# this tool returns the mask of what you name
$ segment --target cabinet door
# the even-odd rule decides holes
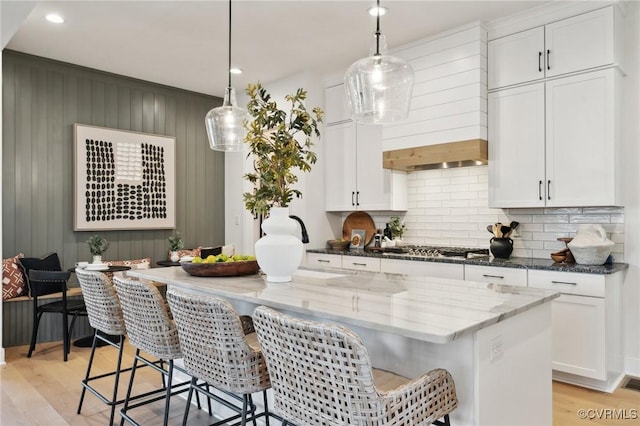
[[[382,126],[378,125],[357,125],[356,131],[357,145],[357,153],[356,180],[357,184],[356,195],[356,208],[359,210],[390,210],[393,193],[391,171],[383,168],[382,133]]]
[[[488,90],[544,78],[544,27],[539,27],[493,40],[488,43]]]
[[[546,117],[546,148],[547,206],[565,207],[572,206],[610,206],[619,204],[620,191],[616,179],[617,168],[616,159],[615,109],[616,69],[609,69],[548,81],[546,89],[547,104]]]
[[[606,347],[604,299],[591,297],[568,295],[563,294],[552,302],[552,369],[599,380],[607,380],[607,374],[605,352]]]
[[[325,211],[349,211],[355,209],[356,173],[356,136],[354,123],[345,123],[332,126],[326,126],[324,131],[325,183]]]
[[[488,99],[489,127],[488,131],[489,163],[489,206],[494,207],[537,207],[545,205],[544,194],[545,128],[544,83],[538,83],[516,88],[506,89],[490,93]]]
[[[550,24],[545,27],[545,35],[546,49],[545,53],[546,65],[546,76],[548,77],[614,63],[614,7],[609,7],[580,15]]]
[[[344,84],[333,86],[325,88],[325,123],[328,125],[347,121],[351,121],[350,110],[345,93]]]

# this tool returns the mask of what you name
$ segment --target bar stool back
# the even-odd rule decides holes
[[[187,421],[191,398],[194,390],[217,400],[240,414],[224,420],[228,422],[240,418],[243,425],[250,420],[266,416],[268,425],[268,408],[266,391],[270,386],[269,376],[264,358],[259,348],[251,346],[245,335],[246,325],[230,303],[217,297],[195,296],[169,290],[167,297],[178,331],[186,370],[193,377],[186,407],[183,424]],[[197,386],[197,378],[232,397],[242,395],[242,408],[238,407],[209,392],[207,387]],[[251,393],[262,392],[265,410],[257,415],[251,399]]]
[[[93,272],[78,268],[76,272],[77,278],[82,290],[90,325],[95,331],[89,360],[85,377],[82,381],[82,391],[77,411],[80,415],[86,391],[88,390],[103,402],[111,407],[109,425],[113,424],[116,404],[121,404],[124,400],[117,401],[117,392],[120,375],[126,329],[119,300],[111,282],[105,275],[99,272]],[[98,340],[104,342],[118,349],[118,356],[115,371],[92,377],[90,376]],[[114,375],[113,395],[108,399],[90,384],[91,381]],[[116,343],[98,332],[119,337]]]
[[[373,426],[392,425],[404,425],[449,424],[449,414],[458,404],[452,376],[444,369],[435,369],[388,392],[380,391],[374,382],[374,374],[366,348],[357,335],[348,329],[339,325],[303,320],[286,315],[261,305],[256,309],[253,316],[255,329],[269,369],[274,397],[273,411],[298,426],[315,426],[321,424],[364,424]]]
[[[129,341],[136,349],[128,388],[121,414],[122,418],[121,426],[125,420],[133,424],[138,424],[126,413],[132,409],[165,398],[165,404],[163,424],[167,426],[168,420],[171,396],[189,390],[189,381],[173,384],[173,373],[175,368],[182,372],[187,372],[174,365],[174,360],[182,357],[181,349],[176,326],[170,315],[167,305],[157,288],[152,284],[134,280],[119,276],[113,276],[114,284],[122,307],[123,315]],[[160,372],[167,377],[167,384],[153,393],[160,394],[159,396],[141,401],[130,405],[131,395],[138,361]],[[159,359],[160,363],[148,359],[140,355],[141,351]],[[163,361],[168,361],[168,369],[163,368]]]

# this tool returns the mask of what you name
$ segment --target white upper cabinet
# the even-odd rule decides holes
[[[325,160],[325,211],[382,210],[398,210],[402,211],[407,209],[407,174],[382,168],[382,128],[377,125],[360,125],[353,122],[348,122],[326,127],[324,132]]]
[[[620,74],[616,68],[609,69],[547,81],[546,87],[546,205],[554,207],[577,206],[606,206],[621,205],[621,171],[618,124]]]
[[[532,29],[488,42],[488,88],[492,89],[540,79],[544,78],[544,26]]]
[[[515,34],[493,40],[488,43],[488,86],[489,90],[512,85],[530,82],[547,77],[551,77],[613,64],[620,64],[620,54],[621,48],[617,34],[622,26],[618,10],[614,5],[601,9],[579,15]]]
[[[621,205],[621,174],[617,117],[619,109],[620,73],[617,67],[601,70],[493,92],[489,94],[489,206],[494,207],[568,207]]]
[[[343,84],[333,86],[325,88],[325,114],[324,121],[326,125],[330,125],[344,122],[351,121],[350,107],[346,98],[344,86]]]
[[[382,134],[382,125],[361,125],[351,121],[345,97],[343,85],[328,87],[325,93],[325,106],[327,119],[323,137],[325,166],[325,211],[349,211],[358,210],[381,211],[403,211],[407,209],[407,176],[405,172],[394,171],[383,168]],[[332,108],[342,108],[346,108],[340,113],[330,112]]]
[[[545,163],[545,87],[543,82],[530,85],[502,90],[490,93],[488,98],[489,124],[489,205],[493,207],[539,207],[545,205],[544,195]]]

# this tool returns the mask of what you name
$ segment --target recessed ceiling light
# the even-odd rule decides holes
[[[64,21],[64,19],[60,15],[53,13],[46,15],[46,20],[53,23],[63,23]]]
[[[229,72],[233,74],[242,74],[243,70],[240,68],[234,67],[230,69]]]
[[[385,15],[388,11],[389,10],[385,7],[379,6],[373,6],[368,9],[368,13],[372,16],[381,16]]]

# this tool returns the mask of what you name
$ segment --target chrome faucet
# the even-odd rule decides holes
[[[309,243],[309,239],[306,227],[304,223],[299,217],[294,215],[290,215],[289,217],[295,220],[300,224],[301,230],[301,239],[302,243]]]

